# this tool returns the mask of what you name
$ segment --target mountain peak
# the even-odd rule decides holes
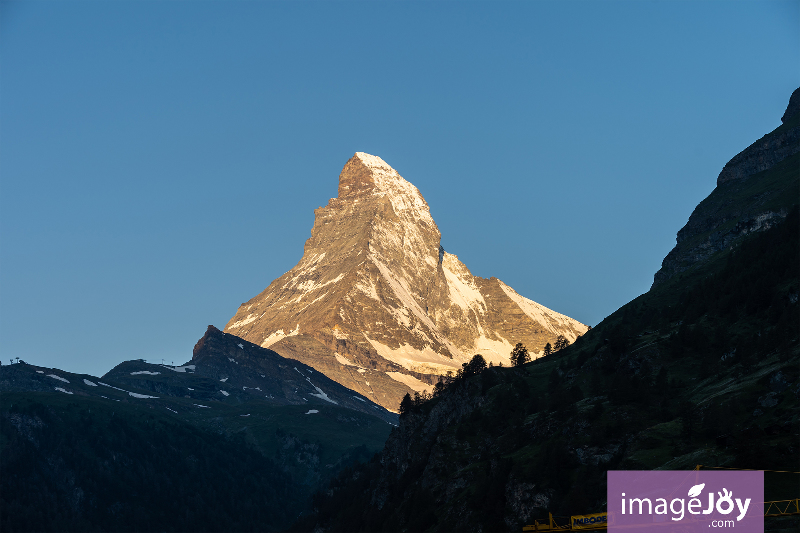
[[[800,111],[800,88],[794,90],[791,96],[788,104],[784,114],[781,119],[782,123],[786,123]]]
[[[241,306],[224,330],[275,352],[303,360],[327,375],[390,409],[396,409],[404,392],[429,388],[439,375],[456,371],[477,352],[493,363],[506,362],[516,342],[524,342],[534,354],[560,334],[572,341],[588,329],[584,325],[527,300],[502,283],[473,276],[464,264],[441,248],[441,235],[419,190],[379,157],[359,152],[348,160],[339,176],[339,194],[324,207],[315,211],[315,222],[299,263],[257,296]]]
[[[358,199],[368,196],[388,196],[392,198],[405,198],[405,201],[398,202],[392,201],[395,212],[409,208],[422,208],[427,211],[428,207],[419,191],[414,185],[407,181],[393,168],[380,157],[361,152],[357,152],[345,165],[339,177],[338,200]]]
[[[359,159],[364,165],[372,169],[383,170],[396,173],[392,167],[385,162],[382,158],[363,152],[356,152],[354,157]]]

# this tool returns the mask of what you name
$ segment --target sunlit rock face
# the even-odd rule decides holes
[[[420,192],[379,157],[357,152],[345,165],[339,177],[338,197],[315,211],[315,223],[299,263],[255,297],[241,306],[224,330],[310,365],[340,383],[395,411],[404,393],[429,389],[437,376],[461,368],[461,364],[480,352],[490,362],[508,364],[510,351],[517,342],[523,342],[534,355],[560,334],[572,341],[587,330],[587,326],[523,297],[496,278],[483,279],[472,275],[466,266],[440,246],[441,235]]]

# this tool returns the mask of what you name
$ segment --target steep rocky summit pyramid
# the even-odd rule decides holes
[[[305,363],[390,410],[396,410],[405,392],[430,389],[438,376],[461,368],[461,364],[480,352],[489,362],[508,364],[511,350],[520,341],[535,355],[561,334],[571,342],[588,329],[585,325],[523,297],[498,279],[474,277],[463,263],[440,247],[441,235],[420,192],[380,158],[359,151],[346,163],[339,177],[338,197],[315,211],[315,223],[299,263],[255,297],[241,306],[224,331]]]

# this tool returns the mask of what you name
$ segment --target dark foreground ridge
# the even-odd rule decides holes
[[[101,378],[21,363],[0,367],[0,410],[2,491],[0,495],[0,531],[276,531],[285,528],[308,506],[309,496],[350,463],[365,460],[381,448],[398,417],[296,361],[288,359],[210,326],[195,348],[192,361],[180,366],[148,364],[140,360],[122,363]]]
[[[697,466],[800,471],[800,280],[800,217],[798,213],[800,165],[777,165],[732,185],[722,184],[703,203],[706,227],[692,238],[714,243],[714,235],[732,235],[721,248],[709,251],[674,269],[645,294],[628,303],[568,347],[542,359],[514,368],[490,368],[455,381],[428,401],[410,403],[382,451],[365,466],[344,470],[327,491],[316,494],[313,513],[294,525],[296,531],[518,531],[535,519],[547,521],[548,512],[564,516],[606,511],[606,471],[624,469],[691,469]],[[800,475],[767,473],[766,501],[800,498]],[[789,518],[766,518],[767,531],[798,531],[800,520]],[[751,215],[763,208],[766,197],[775,216],[757,228],[748,225]],[[800,115],[794,115],[783,125],[791,127]]]

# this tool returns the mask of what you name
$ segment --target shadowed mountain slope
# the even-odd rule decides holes
[[[296,523],[295,531],[515,531],[552,511],[561,523],[570,515],[606,511],[606,471],[611,470],[687,470],[698,466],[800,472],[800,217],[797,194],[782,194],[796,185],[800,167],[782,169],[780,163],[743,180],[752,190],[778,191],[771,208],[782,214],[771,225],[741,234],[718,251],[694,260],[692,266],[666,277],[648,292],[619,309],[569,347],[518,368],[491,368],[456,379],[432,398],[409,404],[383,450],[368,465],[344,471],[327,492],[315,496],[316,514]],[[783,472],[765,473],[765,500],[793,500],[799,496],[800,475]],[[756,212],[763,207],[760,195],[744,194],[723,182],[712,195],[719,206],[738,204],[743,212]],[[798,531],[800,517],[766,518],[766,531]],[[723,227],[724,214],[709,227]]]

